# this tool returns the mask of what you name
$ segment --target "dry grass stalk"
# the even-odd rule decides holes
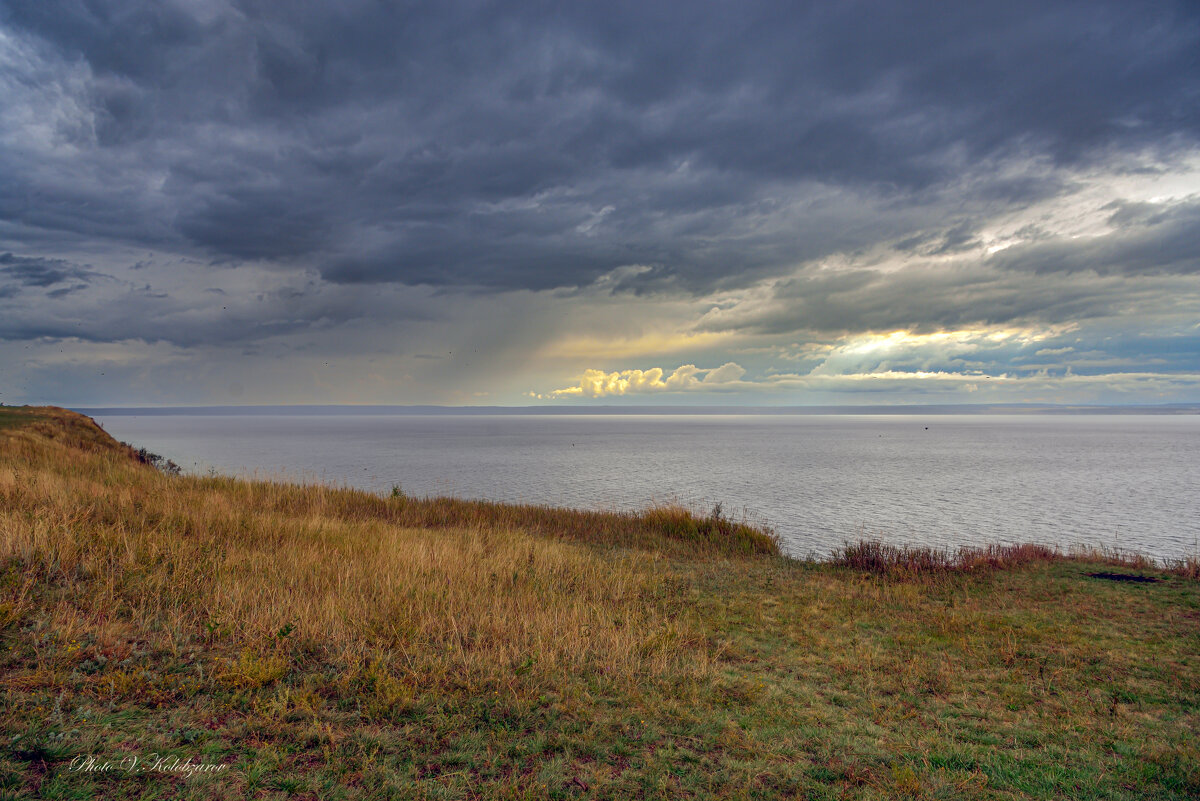
[[[475,687],[509,680],[516,675],[587,671],[635,678],[707,659],[697,636],[663,610],[664,577],[645,553],[599,554],[591,548],[650,544],[772,553],[775,543],[764,533],[722,519],[702,520],[670,507],[639,514],[598,513],[442,499],[384,498],[353,490],[233,479],[165,475],[143,464],[83,417],[48,411],[46,420],[0,432],[0,560],[64,597],[60,625],[99,627],[102,621],[124,621],[116,628],[166,649],[196,639],[222,639],[230,652],[274,653],[285,640],[289,652],[360,664],[388,653],[404,681],[442,681]]]

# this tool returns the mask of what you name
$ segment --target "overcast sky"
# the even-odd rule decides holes
[[[1200,6],[1194,2],[795,3],[707,2],[500,3],[225,0],[0,0],[0,401],[84,406],[255,403],[513,404],[1152,403],[1200,401]]]

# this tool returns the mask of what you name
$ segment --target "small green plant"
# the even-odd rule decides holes
[[[180,475],[182,471],[179,465],[172,460],[161,455],[151,452],[144,447],[133,450],[136,460],[144,464],[147,464],[168,475]]]

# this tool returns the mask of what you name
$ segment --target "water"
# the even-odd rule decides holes
[[[867,535],[898,543],[950,546],[1021,542],[1114,547],[1162,558],[1200,552],[1200,519],[1195,498],[1200,482],[1200,416],[1066,415],[961,416],[861,415],[779,416],[736,415],[508,415],[108,416],[96,418],[113,436],[170,457],[190,472],[219,472],[345,484],[386,494],[398,483],[405,492],[604,509],[628,509],[677,500],[705,513],[717,502],[736,515],[744,509],[776,529],[788,553],[825,555],[845,541]]]

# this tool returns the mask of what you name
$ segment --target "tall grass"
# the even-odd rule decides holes
[[[472,689],[566,670],[629,677],[654,674],[686,662],[702,670],[707,659],[701,639],[665,609],[666,581],[652,551],[598,554],[588,545],[702,548],[739,553],[773,553],[775,542],[763,532],[719,518],[698,519],[679,509],[659,508],[639,514],[602,513],[438,499],[384,498],[353,490],[211,477],[170,476],[150,468],[84,418],[57,411],[26,426],[0,430],[0,561],[26,578],[25,590],[12,589],[3,614],[20,619],[36,603],[50,603],[61,631],[101,631],[100,651],[120,651],[137,639],[166,650],[202,641],[228,650],[230,681],[264,681],[285,653],[362,666],[383,656],[402,682],[435,681]]]

